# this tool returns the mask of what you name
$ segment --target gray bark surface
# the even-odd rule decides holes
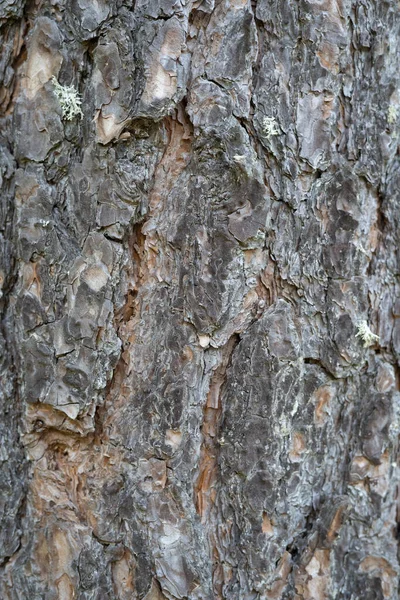
[[[400,271],[399,248],[400,190],[399,151],[400,89],[400,8],[396,0],[200,0],[196,2],[97,0],[1,0],[0,5],[1,56],[0,61],[0,290],[0,435],[0,599],[5,600],[323,600],[396,600],[399,596]],[[73,86],[82,98],[82,118],[65,119],[53,78],[64,86]],[[380,338],[366,348],[356,332],[363,322]]]

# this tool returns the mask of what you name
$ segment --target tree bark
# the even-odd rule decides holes
[[[399,219],[400,15],[396,0],[202,0],[185,3],[168,1],[4,0],[0,4],[1,35],[0,281],[1,301],[0,597],[5,600],[212,600],[377,600],[399,598],[399,494],[400,370]],[[56,81],[82,97],[82,113],[69,120],[56,92]]]

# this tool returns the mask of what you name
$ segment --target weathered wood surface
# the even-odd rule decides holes
[[[399,357],[400,353],[399,222],[400,9],[398,1],[366,0],[231,0],[119,2],[1,0],[0,5],[2,52],[0,61],[1,153],[0,255],[1,309],[0,597],[4,600],[159,600],[398,599],[399,551]],[[84,117],[65,121],[51,78],[80,92]],[[379,342],[366,349],[355,333],[363,320],[380,336]]]

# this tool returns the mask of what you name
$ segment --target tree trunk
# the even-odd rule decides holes
[[[0,263],[1,303],[0,596],[2,600],[223,600],[397,600],[399,566],[400,296],[399,222],[400,12],[396,0],[202,0],[186,3],[152,0],[133,3],[81,0],[1,1],[1,56]]]

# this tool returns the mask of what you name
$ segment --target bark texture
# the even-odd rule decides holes
[[[400,172],[399,168],[400,62],[400,14],[397,0],[138,0],[134,3],[117,0],[4,0],[0,1],[1,53],[0,261],[1,307],[0,594],[1,600],[324,600],[394,600],[398,598],[399,552],[400,310],[399,277]],[[83,117],[66,121],[51,78],[81,94]],[[363,321],[380,339],[367,349],[356,334]]]

